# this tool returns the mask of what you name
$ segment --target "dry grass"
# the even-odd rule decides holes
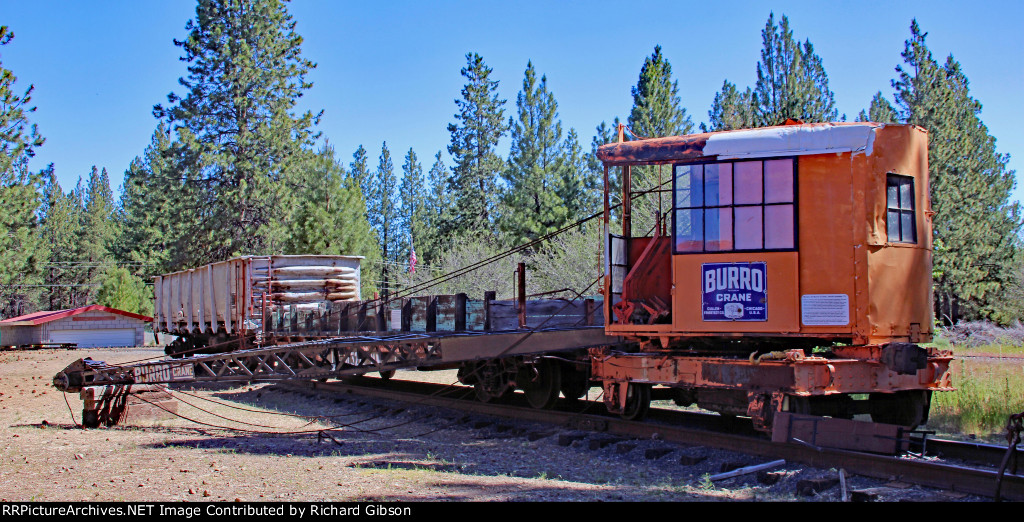
[[[1004,442],[1005,426],[1009,415],[1024,411],[1024,358],[970,358],[955,360],[953,364],[955,392],[936,393],[933,397],[929,426],[942,432],[952,434],[973,435],[982,440],[993,442]]]

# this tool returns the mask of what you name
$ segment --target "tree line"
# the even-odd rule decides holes
[[[114,198],[105,169],[94,169],[68,192],[57,183],[52,165],[33,173],[27,164],[45,140],[30,121],[32,87],[18,94],[13,73],[0,65],[0,147],[0,312],[5,318],[41,308],[58,309],[97,302],[144,313],[152,310],[145,283],[152,276],[243,255],[296,254],[364,255],[363,295],[384,295],[569,226],[599,211],[603,168],[594,155],[598,146],[615,140],[620,117],[598,124],[587,151],[576,129],[564,129],[546,76],[528,60],[513,107],[503,96],[482,56],[468,52],[461,74],[465,81],[449,125],[448,166],[441,150],[422,160],[412,148],[396,157],[384,142],[374,167],[370,151],[360,144],[347,162],[316,129],[322,113],[296,111],[297,99],[312,86],[305,77],[317,65],[302,55],[302,40],[284,4],[276,0],[200,0],[183,40],[174,40],[189,68],[177,91],[152,110],[157,123],[148,147],[128,165],[119,197]],[[1022,312],[1019,208],[1008,199],[1015,179],[979,116],[982,105],[970,95],[966,75],[952,56],[939,64],[925,45],[926,35],[914,20],[892,83],[892,103],[879,91],[856,120],[916,124],[928,129],[935,247],[934,270],[937,317],[950,323],[962,318],[1018,319]],[[791,119],[812,122],[841,121],[822,61],[809,40],[797,41],[785,15],[777,23],[773,13],[764,26],[755,84],[742,90],[726,78],[699,130],[705,132],[777,125]],[[525,260],[539,276],[530,291],[596,292],[591,280],[600,272],[598,227],[583,225],[555,243],[530,248],[478,277],[501,292],[511,292],[511,262]],[[660,45],[643,62],[625,123],[632,138],[680,135],[697,131]],[[651,188],[664,181],[657,167],[636,170],[637,183]],[[478,283],[469,278],[440,286],[437,291],[465,291]],[[669,207],[670,195],[656,191],[643,197]],[[634,216],[634,226],[653,226],[656,214]],[[0,31],[0,48],[14,37],[5,26]],[[508,157],[499,155],[499,141],[510,138]]]

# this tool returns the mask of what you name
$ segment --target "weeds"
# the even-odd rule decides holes
[[[972,359],[964,360],[960,359],[953,362],[954,385],[958,389],[953,392],[940,392],[933,395],[929,426],[941,431],[951,433],[974,434],[985,440],[1001,441],[1008,416],[1024,410],[1024,360],[1009,360],[989,361]]]
[[[706,473],[702,475],[700,485],[700,489],[709,491],[717,489],[716,487],[711,479],[710,473]]]

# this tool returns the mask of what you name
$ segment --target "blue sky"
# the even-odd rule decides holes
[[[926,42],[938,61],[953,53],[970,80],[971,94],[984,105],[981,117],[997,140],[997,152],[1011,154],[1010,168],[1024,175],[1024,136],[1019,127],[1024,118],[1024,2],[812,2],[715,2],[481,1],[355,2],[332,0],[298,0],[287,5],[304,40],[303,54],[319,65],[308,77],[315,83],[299,106],[325,112],[319,129],[346,163],[360,143],[368,149],[373,168],[385,140],[398,166],[411,146],[428,169],[437,150],[444,151],[451,138],[446,128],[454,119],[467,53],[476,51],[492,69],[511,117],[528,59],[548,78],[565,129],[576,128],[586,149],[598,123],[627,116],[632,103],[630,92],[644,59],[660,43],[678,81],[683,103],[695,124],[705,121],[713,98],[726,78],[742,88],[753,85],[761,44],[760,33],[770,12],[788,15],[797,40],[809,39],[823,60],[839,110],[852,120],[879,89],[892,101],[891,82],[913,17],[929,35]],[[183,93],[176,81],[187,72],[172,39],[185,37],[184,23],[195,14],[194,0],[76,2],[0,0],[0,24],[8,25],[17,37],[0,51],[0,62],[18,76],[18,90],[35,85],[33,119],[47,141],[37,152],[33,169],[54,163],[60,184],[68,189],[94,165],[107,168],[116,192],[130,160],[144,151],[157,124],[150,111],[172,91]],[[1018,186],[1013,197],[1024,200],[1024,187]]]

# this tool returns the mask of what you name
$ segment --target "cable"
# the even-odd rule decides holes
[[[177,400],[200,411],[219,418],[233,422],[256,427],[273,428],[277,428],[277,426],[273,426],[251,423],[226,417],[195,405],[179,397],[175,400]],[[308,426],[316,421],[311,421],[301,427]]]
[[[80,427],[80,426],[75,418],[73,411],[67,398],[67,394],[66,392],[62,392],[64,397],[64,399],[68,407],[70,416],[71,416],[72,422],[75,427]]]
[[[283,412],[277,412],[251,409],[238,406],[225,402],[219,401],[198,395],[189,393],[182,390],[173,390],[161,384],[156,384],[169,393],[180,394],[186,395],[192,397],[230,408],[236,409],[247,412],[254,413],[295,417],[308,418],[308,416]],[[316,418],[322,419],[343,417],[354,415],[357,413],[342,414],[327,416],[316,416]]]
[[[258,430],[251,430],[243,428],[236,428],[228,426],[224,426],[207,423],[190,418],[176,412],[171,411],[157,403],[148,400],[141,396],[136,395],[136,398],[178,417],[204,426],[246,433],[252,433],[276,435],[283,435],[306,434],[316,433],[324,429],[300,430],[277,432],[270,432]],[[345,425],[339,425],[328,429],[332,430],[351,426]],[[362,430],[358,428],[353,428],[355,431],[373,433],[366,430]]]

